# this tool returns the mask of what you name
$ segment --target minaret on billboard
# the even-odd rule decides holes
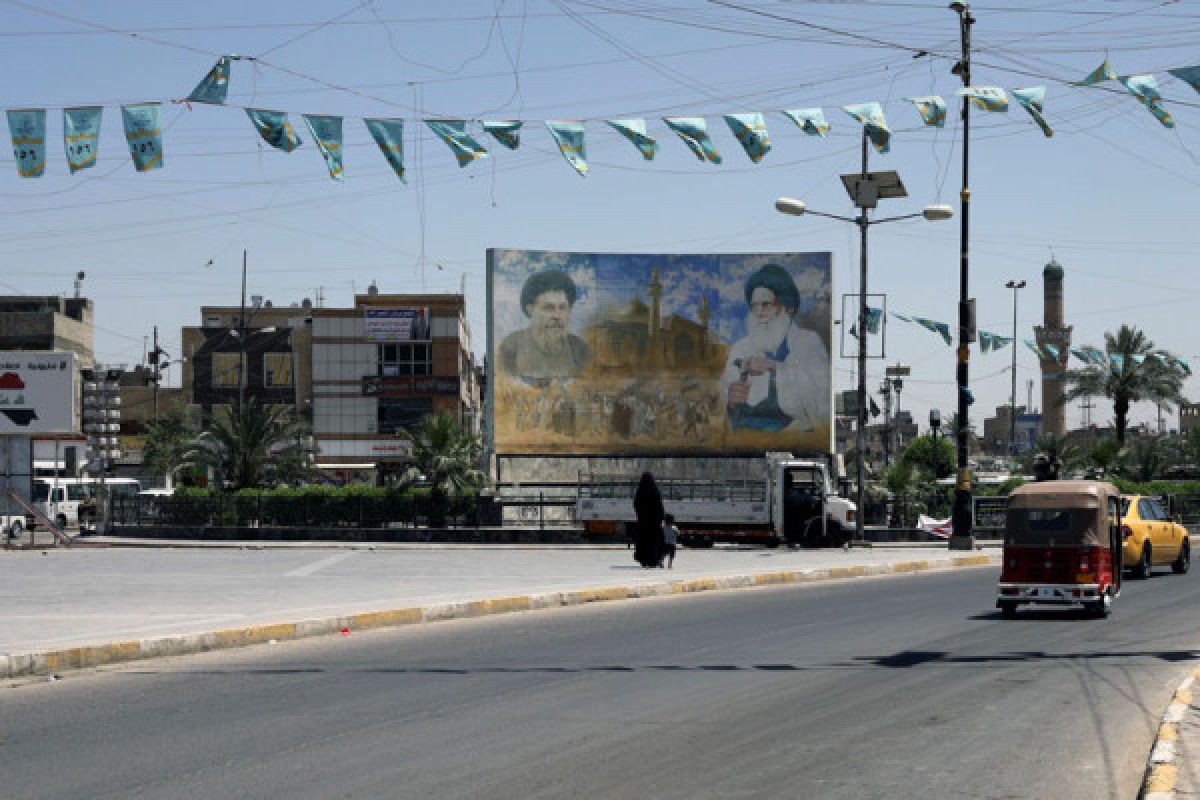
[[[1065,418],[1066,370],[1073,327],[1064,325],[1064,269],[1053,256],[1043,269],[1044,293],[1044,325],[1034,327],[1036,341],[1040,354],[1040,364],[1042,376],[1042,435],[1063,436],[1066,431]]]

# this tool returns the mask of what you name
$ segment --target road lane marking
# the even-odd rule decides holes
[[[284,577],[307,577],[328,566],[330,566],[353,556],[356,551],[346,551],[317,561],[306,566],[298,568],[284,574]]]

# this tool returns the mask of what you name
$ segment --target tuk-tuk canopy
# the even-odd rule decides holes
[[[1109,525],[1116,521],[1108,518],[1110,499],[1119,498],[1119,491],[1111,484],[1099,481],[1046,481],[1022,486],[1013,490],[1009,499],[1005,539],[1008,544],[1110,546]]]

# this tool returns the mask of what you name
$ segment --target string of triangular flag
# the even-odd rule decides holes
[[[1023,340],[1024,345],[1040,359],[1065,364],[1069,356],[1073,356],[1086,366],[1101,366],[1108,365],[1117,370],[1124,369],[1125,359],[1121,354],[1109,354],[1098,348],[1091,346],[1064,349],[1050,343],[1038,343],[1032,340]],[[949,346],[954,342],[948,323],[891,311],[890,316],[917,325],[940,336],[945,344]],[[1149,359],[1164,365],[1172,364],[1178,366],[1189,377],[1192,373],[1190,366],[1184,359],[1164,351],[1131,355],[1131,360],[1138,365]],[[1014,338],[980,330],[977,334],[981,354],[997,351],[1012,343]],[[882,310],[868,307],[869,321],[873,313],[882,318]],[[868,333],[879,333],[878,320],[874,327],[868,324]],[[857,336],[857,329],[852,326],[850,334]]]
[[[488,152],[468,130],[468,124],[477,124],[506,149],[518,150],[523,120],[425,119],[426,125],[449,147],[461,167],[488,156]],[[122,104],[122,121],[131,156],[138,172],[163,167],[162,129],[159,123],[160,103]],[[46,109],[11,109],[6,112],[19,176],[40,177],[46,170]],[[102,111],[100,105],[63,108],[63,139],[71,174],[95,166]],[[1048,138],[1054,133],[1044,114],[1045,86],[1005,89],[997,86],[968,86],[954,92],[974,107],[987,112],[1008,112],[1010,94]],[[1116,80],[1167,128],[1175,125],[1165,106],[1153,74],[1118,75],[1107,59],[1075,86],[1092,86]],[[334,180],[342,180],[344,174],[342,116],[302,114],[305,123]],[[723,114],[723,119],[749,159],[758,164],[772,150],[764,112]],[[284,111],[246,107],[245,111],[264,142],[284,152],[296,150],[303,142]],[[709,134],[707,118],[701,116],[663,117],[663,122],[701,161],[721,165],[722,159]],[[588,174],[584,121],[546,120],[544,124],[567,163],[581,175]],[[243,60],[242,56],[221,56],[182,103],[226,105],[233,62]],[[364,118],[364,125],[399,178],[404,179],[403,144],[404,120]],[[881,104],[873,101],[840,106],[863,127],[864,132],[878,152],[888,153],[892,135]],[[637,148],[645,160],[652,160],[660,148],[641,117],[604,120]],[[925,126],[944,127],[949,106],[940,95],[905,98]],[[782,114],[808,135],[823,137],[831,130],[821,108],[782,110]],[[1200,92],[1200,67],[1170,68],[1167,72]]]

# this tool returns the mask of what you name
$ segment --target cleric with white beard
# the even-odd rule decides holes
[[[777,264],[766,264],[750,276],[745,285],[745,297],[749,308],[746,336],[732,346],[722,378],[722,392],[725,397],[727,416],[732,430],[780,431],[790,427],[796,430],[810,430],[829,415],[830,355],[821,338],[813,331],[798,325],[795,318],[799,305],[799,293],[790,274]]]

